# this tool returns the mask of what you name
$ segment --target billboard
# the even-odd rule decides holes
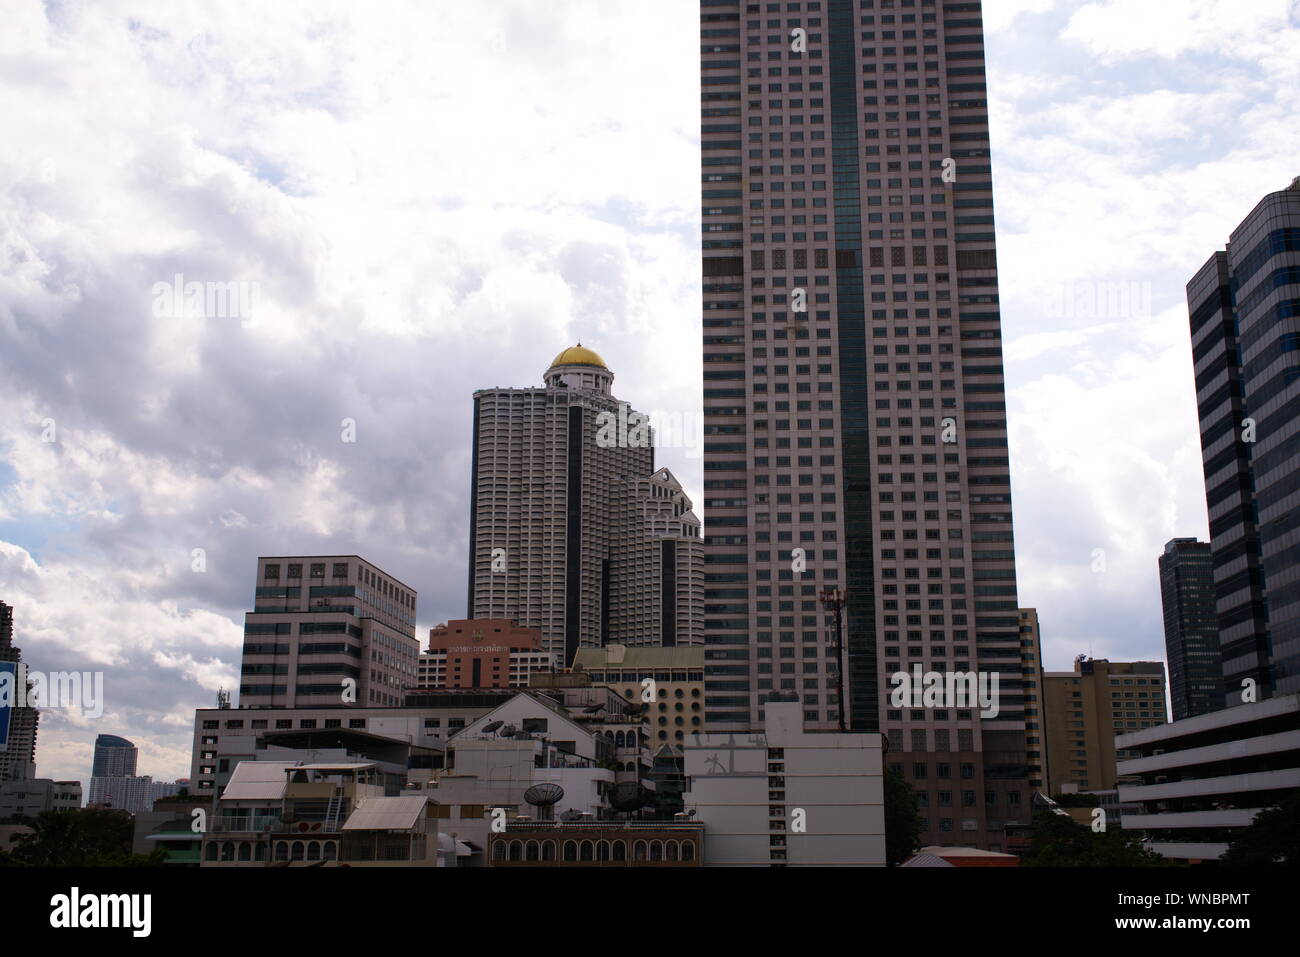
[[[13,662],[6,662],[0,661],[0,750],[7,749],[12,712],[18,696],[17,686],[18,678],[18,665]]]

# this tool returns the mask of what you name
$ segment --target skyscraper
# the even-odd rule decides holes
[[[1192,538],[1177,538],[1167,543],[1158,562],[1173,717],[1175,721],[1223,708],[1223,672],[1219,640],[1211,546]]]
[[[684,491],[668,469],[655,470],[653,436],[648,418],[612,395],[613,374],[595,351],[577,345],[561,352],[546,372],[542,387],[485,389],[475,392],[468,609],[473,619],[507,619],[541,631],[544,649],[569,665],[579,648],[612,643],[668,646],[701,643],[703,575],[700,524]]]
[[[6,735],[7,741],[0,749],[0,781],[27,781],[35,777],[35,756],[40,710],[29,707],[9,707],[6,715],[0,715],[0,720],[7,720]],[[16,666],[11,679],[15,691],[24,671],[21,662],[21,649],[13,645],[14,618],[12,606],[0,601],[0,662],[6,662]]]
[[[359,556],[259,557],[254,611],[246,613],[239,708],[348,707],[394,707],[402,705],[404,690],[417,684],[420,645],[414,634],[417,610],[417,592]]]
[[[1187,285],[1201,433],[1226,706],[1244,704],[1243,688],[1253,682],[1257,699],[1300,691],[1300,510],[1295,506],[1300,485],[1300,271],[1300,182],[1298,178],[1289,189],[1267,195],[1231,235],[1226,251],[1216,252]]]
[[[860,0],[784,3],[701,0],[705,516],[706,709],[711,730],[760,728],[764,703],[774,695],[797,693],[812,727],[835,728],[839,709],[832,619],[818,603],[821,591],[837,587],[846,593],[847,713],[851,729],[886,733],[892,763],[902,763],[926,801],[924,841],[1001,846],[1003,822],[1027,820],[1027,775],[981,4]],[[982,720],[976,708],[891,708],[889,676],[918,663],[935,672],[975,670],[1000,677],[997,716]],[[961,767],[960,787],[941,776]]]
[[[92,777],[128,777],[136,775],[139,750],[131,741],[115,735],[99,734],[95,740],[92,770]]]

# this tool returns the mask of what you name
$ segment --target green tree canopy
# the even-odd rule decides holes
[[[902,776],[892,770],[887,769],[884,776],[884,792],[886,843],[886,857],[888,866],[897,866],[909,857],[918,848],[922,825],[921,819],[913,789]]]
[[[1261,811],[1249,826],[1240,831],[1221,860],[1226,866],[1300,866],[1300,793],[1289,796],[1280,806]]]
[[[1140,834],[1117,827],[1111,827],[1099,833],[1071,818],[1048,811],[1035,815],[1031,832],[1031,848],[1021,857],[1022,866],[1039,867],[1144,867],[1177,866],[1173,862],[1144,847]]]

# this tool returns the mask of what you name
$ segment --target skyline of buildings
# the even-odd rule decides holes
[[[967,841],[996,851],[1030,812],[1029,790],[1039,780],[1107,790],[1117,761],[1137,757],[1113,746],[1117,733],[1138,742],[1165,719],[1159,662],[1077,661],[1075,675],[1043,673],[1037,612],[1017,607],[982,39],[978,17],[944,19],[927,0],[898,9],[851,2],[752,4],[701,0],[706,538],[686,491],[668,469],[655,469],[652,430],[636,443],[632,408],[612,396],[613,374],[596,352],[576,345],[555,358],[540,387],[475,392],[468,615],[482,608],[492,615],[450,622],[438,640],[475,642],[489,621],[529,635],[479,653],[452,644],[422,653],[416,636],[416,592],[356,556],[259,557],[254,610],[247,613],[238,712],[269,712],[242,752],[219,750],[214,735],[195,737],[196,786],[219,792],[223,776],[278,749],[311,752],[360,746],[371,712],[413,709],[411,693],[532,687],[544,671],[582,663],[590,685],[551,685],[590,707],[636,716],[636,686],[612,667],[622,659],[653,668],[654,651],[688,665],[660,691],[701,691],[707,731],[697,746],[733,750],[735,733],[797,727],[797,736],[834,735],[838,721],[888,745],[889,762],[918,790],[926,843]],[[1297,302],[1284,290],[1300,280],[1300,184],[1268,196],[1188,286],[1211,520],[1210,559],[1194,585],[1172,580],[1167,609],[1217,587],[1226,673],[1220,689],[1234,706],[1241,677],[1258,681],[1261,699],[1293,692],[1300,680],[1296,519]],[[976,707],[888,707],[889,677],[911,668],[999,675],[993,715]],[[621,783],[641,783],[645,742],[606,745],[593,736],[589,764],[615,763],[593,808]],[[410,718],[405,731],[407,762],[434,770],[441,717]],[[842,659],[825,589],[842,589],[847,598]],[[1179,613],[1177,643],[1182,664],[1202,614]],[[764,836],[769,863],[785,859],[772,802]],[[473,695],[445,695],[433,710],[463,706]],[[660,729],[680,742],[665,700]],[[701,721],[677,701],[677,727]],[[840,700],[840,660],[847,661],[847,700]],[[805,47],[792,50],[791,31],[808,30]],[[517,694],[495,710],[530,706]],[[602,439],[612,414],[617,438]]]

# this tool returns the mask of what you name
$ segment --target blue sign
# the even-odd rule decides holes
[[[0,738],[0,750],[7,749],[12,707],[18,693],[17,686],[17,664],[12,662],[0,662],[0,685],[4,690],[0,691]]]

